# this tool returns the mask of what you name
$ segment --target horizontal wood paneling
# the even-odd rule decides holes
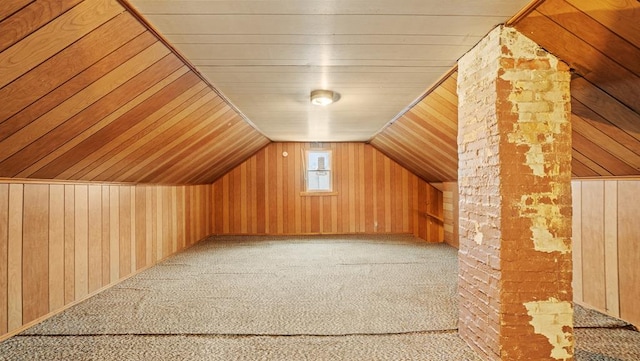
[[[330,234],[353,233],[411,233],[430,241],[442,241],[442,193],[372,147],[362,143],[273,143],[263,149],[213,184],[212,193],[214,207],[212,218],[214,232],[220,234]],[[308,196],[300,194],[304,191],[303,159],[305,150],[319,146],[332,150],[334,173],[334,195]]]
[[[116,185],[101,184],[24,183],[2,181],[0,188],[0,339],[17,332],[33,322],[58,312],[66,306],[77,302],[96,292],[157,263],[161,259],[180,251],[210,234],[210,185],[186,186]],[[200,202],[196,204],[176,195],[187,191]],[[195,222],[201,226],[186,232],[178,231],[186,229],[188,222]],[[150,229],[164,229],[169,231],[153,234]],[[181,216],[188,210],[189,218]],[[152,217],[161,213],[164,217]]]
[[[2,6],[7,18],[0,22],[0,104],[0,173],[0,177],[152,183],[208,184],[270,142],[255,129],[152,32],[116,0],[65,0],[58,2],[40,1]],[[119,165],[124,158],[126,170]]]
[[[640,226],[637,221],[637,195],[640,190],[640,180],[574,180],[572,184],[574,209],[573,216],[574,297],[575,301],[636,325],[640,324],[640,309],[637,302],[640,297],[640,274],[637,267],[640,261],[640,246],[637,237],[640,232]]]

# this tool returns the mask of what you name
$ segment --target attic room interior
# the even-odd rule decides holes
[[[3,0],[0,4],[0,359],[93,360],[640,360],[640,224],[636,221],[640,176],[640,2],[633,0],[368,0],[320,1],[308,0]]]

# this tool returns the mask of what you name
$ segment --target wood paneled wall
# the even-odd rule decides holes
[[[375,147],[393,159],[397,161],[422,178],[431,182],[454,181],[457,177],[458,160],[457,147],[458,126],[457,70],[445,78],[442,83],[433,88],[426,96],[396,120],[371,139],[370,143]]]
[[[456,248],[459,248],[459,209],[458,211],[459,194],[457,182],[443,182],[443,206],[444,214],[443,212],[444,226],[444,242]]]
[[[209,184],[267,144],[269,140],[254,128],[223,98],[129,10],[116,0],[84,0],[26,1],[3,1],[0,6],[0,150],[0,177],[173,184]]]
[[[640,194],[640,180],[574,180],[572,184],[573,194],[573,222],[574,298],[576,302],[592,307],[612,316],[621,318],[635,325],[640,325],[640,270],[638,266],[640,262],[640,222],[638,222],[638,194]]]
[[[0,182],[0,339],[15,333],[38,320],[48,316],[156,263],[160,260],[189,246],[211,233],[210,200],[211,186],[143,186],[106,184],[36,183]]]
[[[320,147],[333,150],[334,184],[335,195],[309,196],[301,195],[304,189],[303,164],[304,150],[318,145],[310,143],[272,143],[213,184],[213,231],[218,234],[334,234],[357,233],[411,233],[430,241],[442,241],[443,236],[442,217],[442,193],[369,145],[362,143],[322,143]],[[288,156],[284,157],[282,152],[287,152]]]

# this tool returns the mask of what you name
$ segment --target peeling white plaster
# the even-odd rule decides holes
[[[475,242],[479,245],[481,245],[483,240],[483,236],[484,236],[482,232],[480,232],[480,225],[475,221],[473,221],[475,228],[475,234],[473,238]]]
[[[545,336],[553,347],[550,356],[557,360],[567,360],[573,358],[573,338],[572,334],[573,324],[573,310],[571,302],[565,301],[560,301],[554,298],[550,298],[546,301],[535,301],[524,303],[528,314],[533,319],[529,322],[534,328],[534,332]]]
[[[531,219],[532,223],[530,229],[532,233],[532,240],[534,244],[534,250],[542,252],[558,252],[565,254],[571,251],[570,243],[565,241],[565,237],[557,237],[550,230],[560,230],[565,226],[563,223],[565,219],[561,214],[559,205],[557,203],[561,189],[554,185],[552,192],[545,192],[522,195],[520,200],[516,205],[520,217]],[[547,200],[541,204],[540,199]]]
[[[526,153],[526,164],[531,168],[534,175],[542,177],[545,176],[544,163],[544,154],[542,150],[542,146],[539,144],[532,144],[529,149]]]

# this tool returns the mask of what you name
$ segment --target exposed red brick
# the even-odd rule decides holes
[[[543,360],[572,359],[572,326],[566,323],[570,318],[572,295],[571,289],[572,269],[570,248],[571,226],[571,139],[569,77],[568,67],[511,28],[499,28],[493,31],[459,62],[458,88],[459,100],[459,201],[460,336],[487,359],[518,360]],[[540,315],[557,315],[555,324]]]

